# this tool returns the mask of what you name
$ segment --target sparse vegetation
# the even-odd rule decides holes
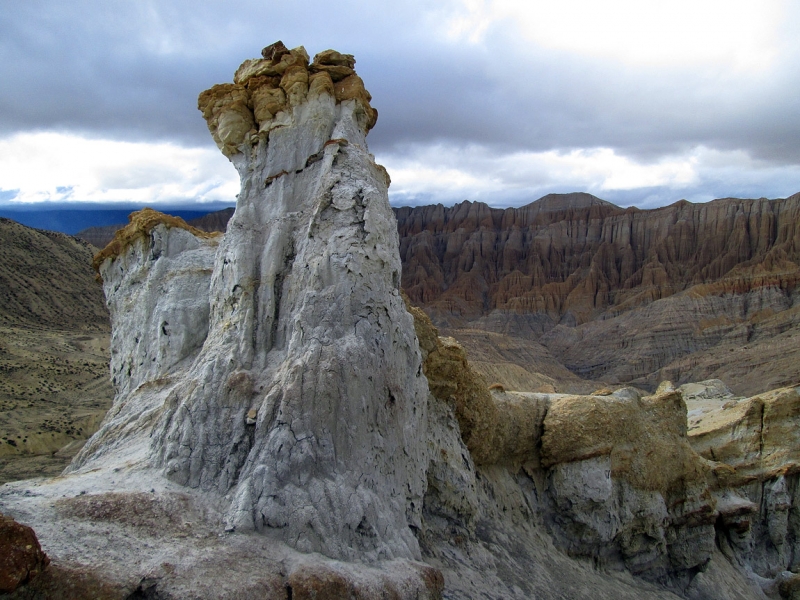
[[[0,441],[0,484],[12,480],[60,473],[80,446],[79,442],[93,433],[110,405],[114,393],[109,381],[107,350],[110,325],[101,290],[91,269],[92,248],[66,235],[30,229],[3,218],[0,222]],[[54,454],[69,443],[71,452]]]

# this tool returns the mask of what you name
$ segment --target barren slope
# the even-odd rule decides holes
[[[6,219],[0,219],[0,482],[41,475],[56,475],[63,469],[86,438],[94,432],[110,404],[113,393],[108,373],[109,319],[102,292],[91,267],[92,249],[84,242],[63,234],[32,229]]]
[[[93,248],[88,244],[65,234],[28,228],[8,219],[0,218],[0,325],[100,332],[110,331],[107,311],[101,287],[91,267]]]

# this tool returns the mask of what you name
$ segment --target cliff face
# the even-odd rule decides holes
[[[271,56],[243,63],[231,84],[218,85],[200,94],[199,105],[215,141],[241,174],[242,186],[237,208],[221,241],[168,217],[138,213],[97,258],[114,324],[112,371],[118,394],[110,418],[72,466],[86,469],[136,434],[128,432],[133,422],[155,427],[148,458],[174,482],[227,497],[227,525],[240,530],[272,530],[299,549],[341,557],[418,558],[418,545],[409,527],[418,524],[424,486],[425,436],[427,390],[411,321],[399,293],[400,265],[395,224],[388,202],[386,172],[372,161],[364,137],[377,118],[351,56],[327,50],[310,62],[303,47],[289,51],[280,45],[265,50]]]
[[[483,204],[466,202],[447,209],[441,206],[396,209],[404,268],[402,284],[412,301],[425,308],[438,324],[455,328],[473,327],[542,341],[560,361],[580,376],[654,386],[658,371],[691,352],[709,350],[737,329],[751,337],[765,318],[794,307],[800,271],[800,194],[781,200],[722,199],[698,206],[684,201],[656,210],[623,209],[585,194],[546,197],[520,209],[492,209]],[[604,348],[616,356],[599,359],[586,354],[600,338],[612,343]]]
[[[747,200],[727,199],[696,205],[684,201],[656,210],[622,209],[584,193],[558,197],[550,196],[519,209],[492,209],[483,204],[466,202],[450,208],[435,206],[396,209],[404,265],[403,286],[413,302],[422,304],[435,313],[473,319],[495,310],[544,314],[554,323],[585,323],[610,309],[619,312],[669,296],[698,284],[712,284],[702,291],[708,294],[739,293],[755,287],[774,286],[786,291],[794,288],[800,251],[800,194],[784,200]]]

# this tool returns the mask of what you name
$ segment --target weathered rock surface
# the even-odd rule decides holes
[[[30,527],[18,523],[13,519],[0,513],[0,593],[9,593],[38,576],[48,565],[50,561],[47,555],[43,552],[34,532]]]
[[[765,590],[785,598],[794,597],[800,564],[799,530],[796,516],[800,507],[800,498],[797,493],[800,468],[797,433],[800,425],[800,389],[793,387],[775,390],[749,398],[736,398],[716,381],[698,384],[693,391],[702,391],[688,404],[697,414],[689,432],[691,444],[699,454],[717,463],[712,488],[718,511],[718,544],[724,554],[734,561],[748,566],[757,578],[762,578]]]
[[[140,213],[97,258],[114,324],[111,371],[119,393],[105,425],[74,463],[73,470],[89,469],[118,447],[140,443],[144,428],[154,428],[143,455],[173,481],[225,497],[228,526],[240,530],[269,530],[301,550],[345,558],[418,558],[418,545],[409,527],[418,525],[424,489],[425,437],[427,390],[411,322],[399,293],[400,266],[395,223],[388,202],[384,175],[368,153],[364,137],[376,118],[360,79],[353,73],[326,86],[315,81],[332,81],[325,67],[345,60],[338,55],[320,54],[309,67],[303,48],[242,64],[233,84],[218,85],[200,95],[199,104],[215,140],[241,173],[242,189],[236,211],[221,242],[161,216],[158,225],[150,213]],[[294,84],[307,75],[311,85]]]

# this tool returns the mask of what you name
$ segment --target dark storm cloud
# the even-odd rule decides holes
[[[800,70],[784,67],[767,82],[743,75],[726,77],[714,72],[680,69],[662,70],[656,76],[644,69],[623,69],[597,61],[585,60],[553,52],[513,57],[497,65],[496,57],[486,57],[477,52],[462,64],[454,62],[460,57],[439,53],[440,63],[423,70],[423,64],[412,70],[407,63],[388,61],[397,80],[369,79],[381,116],[381,124],[372,135],[372,144],[388,151],[393,144],[434,141],[471,142],[490,145],[500,151],[611,147],[628,156],[649,160],[664,154],[678,153],[699,145],[728,150],[747,148],[756,157],[784,164],[800,162],[800,105],[793,91],[800,88]]]
[[[232,4],[186,1],[125,3],[76,0],[69,2],[6,2],[0,24],[0,135],[33,130],[63,130],[88,136],[137,141],[175,141],[186,146],[213,144],[196,108],[197,93],[215,83],[229,81],[242,58],[257,56],[261,47],[280,38],[290,46],[304,44],[311,54],[330,47],[356,54],[358,73],[364,78],[380,113],[378,127],[369,135],[373,152],[389,156],[425,144],[478,145],[495,154],[605,147],[644,163],[701,146],[723,150],[741,150],[771,165],[797,165],[800,161],[800,105],[795,96],[800,84],[796,43],[766,75],[729,72],[718,66],[647,69],[538,48],[522,42],[509,29],[494,29],[479,44],[447,40],[441,20],[449,4],[439,3],[436,14],[424,3],[307,2],[275,3],[245,1]]]
[[[0,76],[5,84],[0,89],[0,131],[6,133],[35,129],[59,129],[127,139],[172,139],[191,144],[210,142],[204,124],[195,110],[197,94],[215,83],[230,81],[234,71],[244,58],[258,56],[262,47],[280,38],[290,45],[306,44],[312,54],[335,44],[344,51],[372,43],[370,35],[361,35],[357,44],[349,43],[351,29],[367,25],[358,21],[344,3],[326,7],[301,2],[271,6],[263,2],[239,2],[233,7],[219,3],[185,2],[113,3],[79,0],[67,3],[45,2],[14,3],[6,7],[0,25]],[[359,10],[359,19],[371,16],[369,11]],[[304,14],[313,17],[317,27],[303,19]]]

